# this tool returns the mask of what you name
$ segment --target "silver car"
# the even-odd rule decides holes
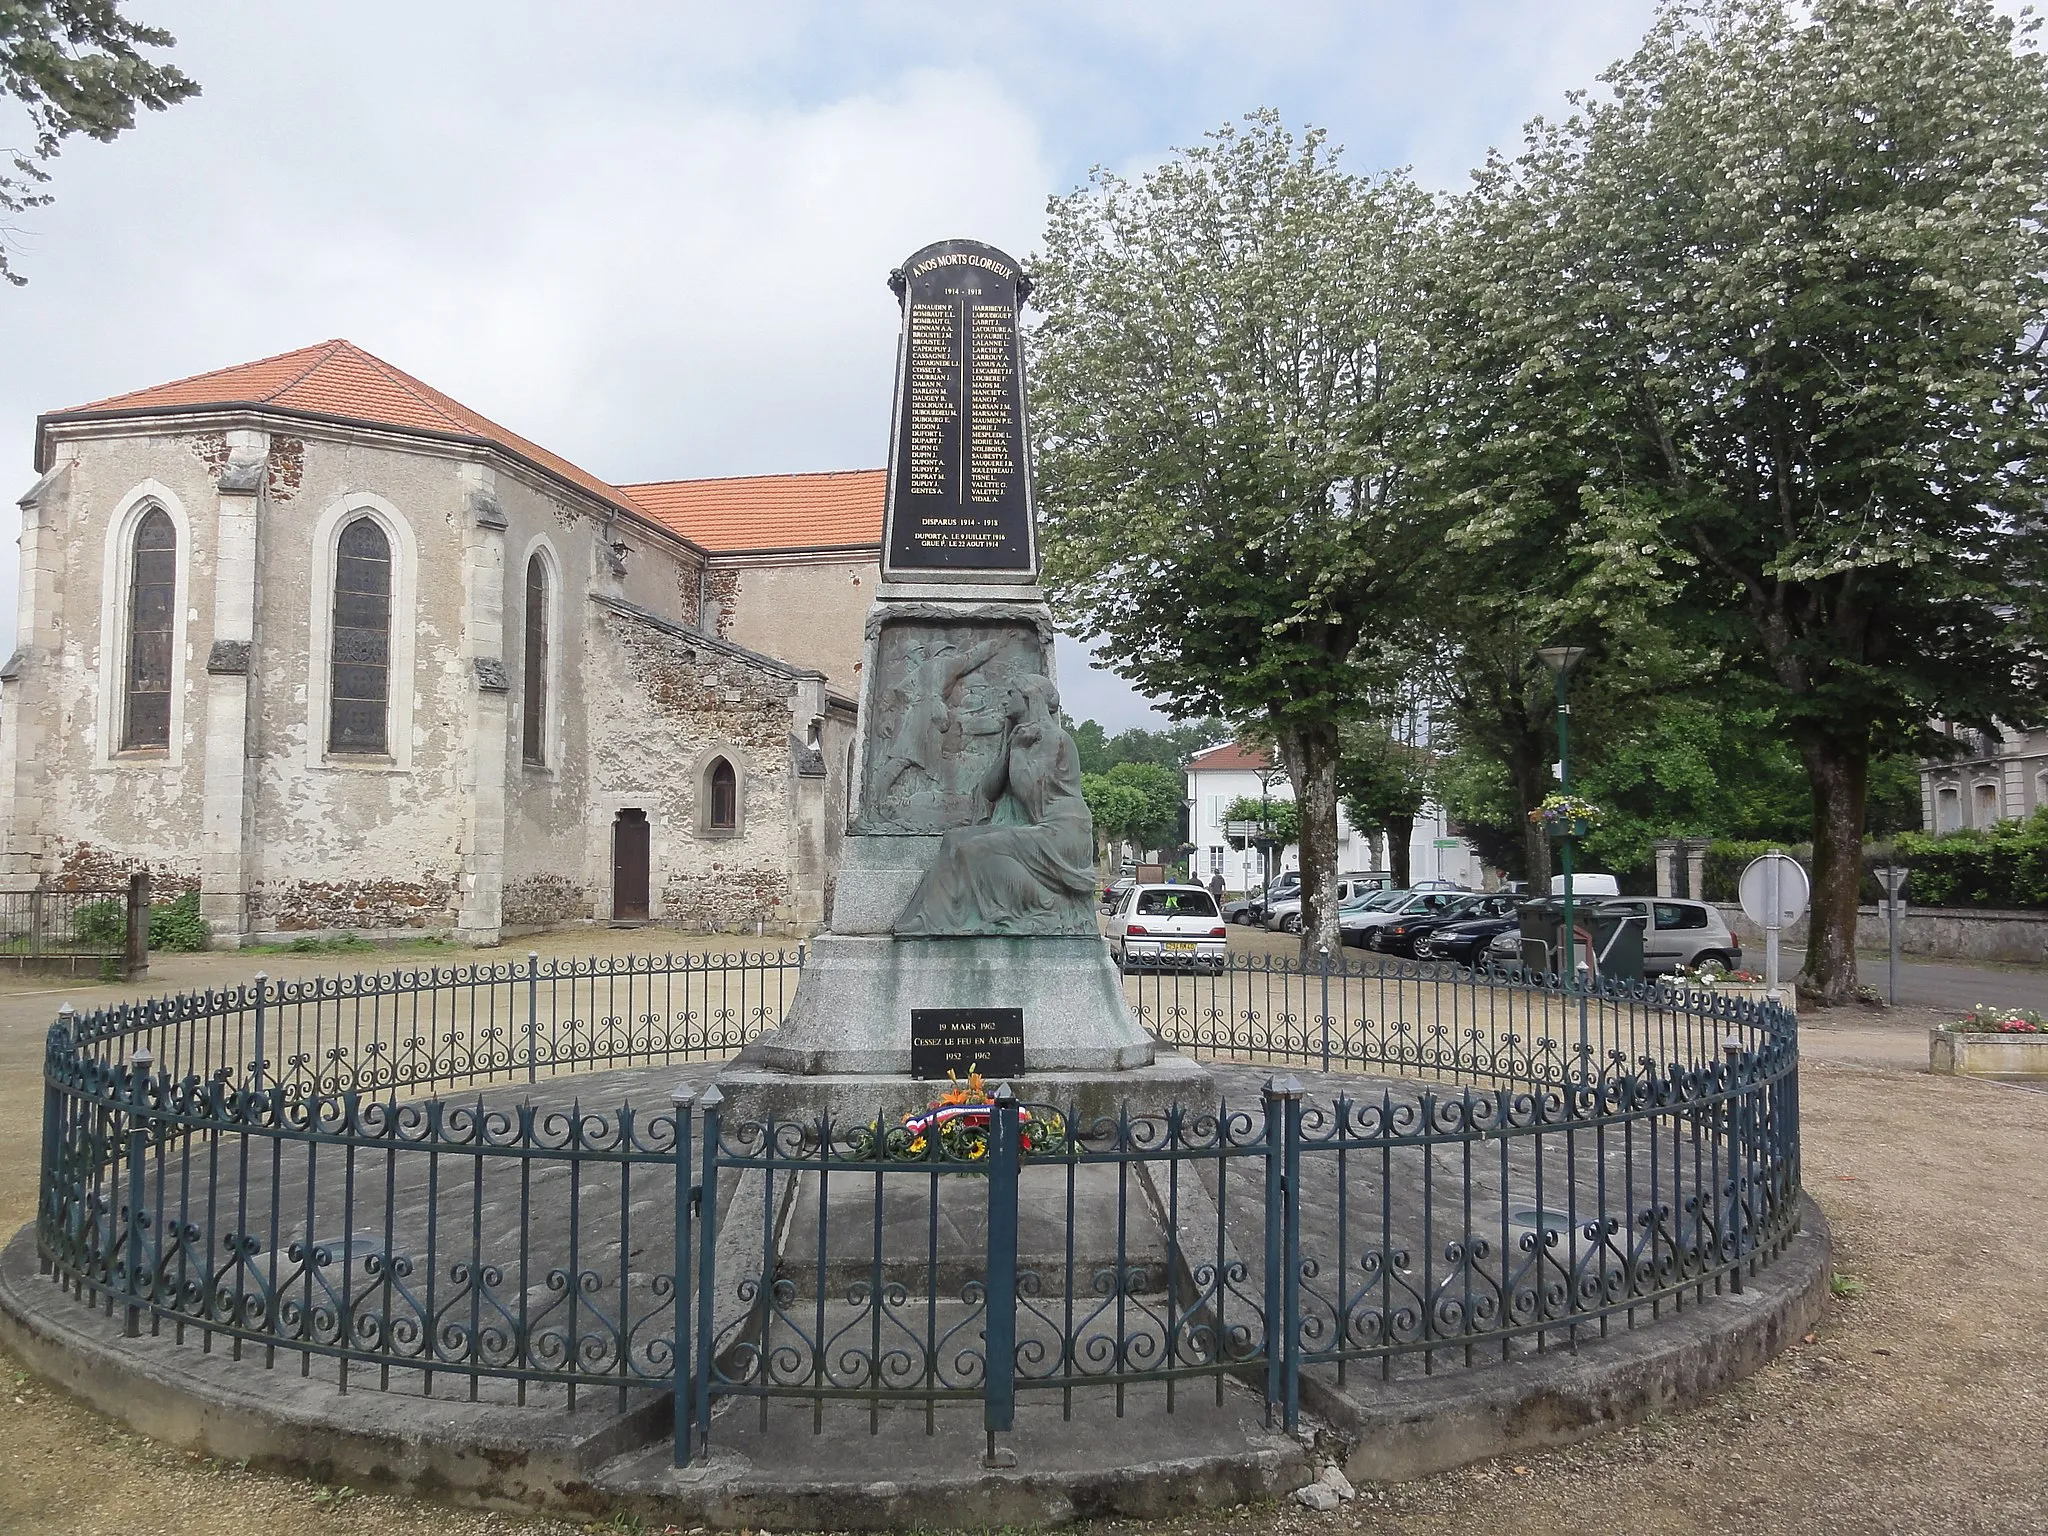
[[[1645,976],[1658,976],[1710,962],[1734,969],[1741,959],[1742,950],[1718,908],[1707,902],[1669,898],[1603,897],[1596,904],[1602,912],[1620,912],[1644,918],[1644,946],[1643,969]]]

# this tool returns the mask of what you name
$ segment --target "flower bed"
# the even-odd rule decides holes
[[[2048,1078],[2048,1024],[2036,1011],[1980,1004],[1961,1018],[1930,1031],[1930,1070],[1937,1073],[2012,1078]]]

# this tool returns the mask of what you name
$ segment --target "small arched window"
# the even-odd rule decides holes
[[[160,507],[151,507],[139,521],[134,535],[129,598],[127,661],[121,742],[123,750],[165,748],[169,746],[172,667],[176,610],[176,530],[169,515]]]
[[[528,561],[525,589],[522,758],[527,765],[544,766],[546,761],[547,658],[547,571],[544,559],[537,550]]]
[[[709,805],[708,824],[711,830],[729,832],[737,830],[738,814],[736,773],[730,762],[722,757],[715,760],[708,775]]]
[[[391,557],[389,539],[373,518],[361,516],[343,528],[337,544],[332,627],[329,752],[348,754],[387,754],[389,749],[387,724],[390,679]]]

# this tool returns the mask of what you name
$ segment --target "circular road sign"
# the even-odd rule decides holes
[[[1751,921],[1767,929],[1787,927],[1804,915],[1808,909],[1810,887],[1807,873],[1797,861],[1785,854],[1774,852],[1756,858],[1743,871],[1739,892],[1742,909]]]

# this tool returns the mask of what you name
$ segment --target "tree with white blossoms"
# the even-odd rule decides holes
[[[1302,808],[1303,950],[1340,945],[1335,902],[1339,726],[1361,709],[1370,686],[1353,653],[1401,625],[1414,549],[1438,534],[1422,517],[1407,475],[1411,441],[1421,428],[1417,372],[1422,237],[1433,216],[1432,200],[1401,174],[1366,180],[1342,171],[1320,131],[1294,138],[1269,111],[1211,135],[1134,183],[1099,169],[1085,188],[1053,200],[1032,301],[1045,312],[1029,336],[1047,580],[1066,617],[1124,677],[1181,717],[1214,714],[1259,727],[1278,743]]]
[[[1658,617],[1719,658],[1729,682],[1769,701],[1804,761],[1814,808],[1814,918],[1801,992],[1826,1005],[1856,993],[1854,945],[1867,769],[1874,752],[1926,743],[1934,718],[1984,723],[2035,707],[2043,696],[2044,338],[2048,333],[2048,90],[2031,20],[2016,22],[1981,0],[1666,0],[1643,44],[1561,121],[1532,123],[1519,158],[1492,157],[1456,214],[1458,232],[1433,300],[1445,365],[1456,374],[1439,470],[1458,545],[1478,553],[1546,531],[1559,548],[1595,553],[1602,583],[1638,582],[1670,600]]]

